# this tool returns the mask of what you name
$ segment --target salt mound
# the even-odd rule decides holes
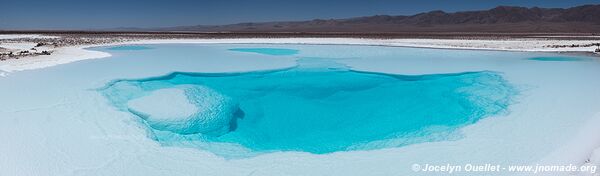
[[[181,134],[193,134],[200,133],[214,135],[219,135],[229,131],[235,114],[239,109],[237,105],[230,98],[215,91],[207,87],[194,85],[187,85],[183,86],[178,86],[174,88],[161,89],[153,91],[148,95],[129,101],[128,106],[129,111],[141,117],[153,128],[158,130],[175,132]]]

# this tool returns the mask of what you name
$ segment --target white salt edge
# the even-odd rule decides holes
[[[238,110],[237,104],[233,103],[231,99],[207,87],[194,85],[185,85],[174,88],[169,88],[152,91],[149,95],[134,99],[128,102],[128,109],[135,114],[142,116],[151,127],[160,130],[169,131],[181,134],[193,134],[197,133],[220,134],[227,132],[231,121],[234,116],[236,110]]]
[[[132,110],[141,113],[148,116],[146,120],[155,121],[189,121],[191,116],[195,114],[198,110],[198,108],[190,102],[185,94],[184,90],[180,89],[172,88],[167,89],[162,89],[153,91],[150,95],[131,100],[128,104],[128,107]]]
[[[588,40],[570,40],[548,39],[523,38],[521,39],[492,40],[480,39],[473,40],[459,39],[375,39],[353,38],[239,38],[235,39],[167,39],[145,40],[116,43],[93,45],[65,47],[57,48],[52,55],[43,55],[11,60],[0,62],[0,71],[8,73],[18,71],[37,69],[83,60],[101,58],[112,56],[108,53],[97,51],[85,50],[85,48],[100,46],[108,46],[128,44],[154,44],[177,43],[219,44],[333,44],[356,45],[399,46],[402,47],[415,47],[430,48],[453,49],[486,50],[511,51],[527,51],[550,52],[589,52],[594,51],[595,47],[557,48],[550,48],[544,46],[554,45],[588,44],[598,42],[592,39]],[[3,47],[8,47],[2,45],[21,45],[18,43],[7,43],[0,45]],[[42,36],[36,35],[28,37],[33,38]],[[19,38],[27,37],[28,36],[13,36]]]
[[[111,54],[104,52],[83,49],[89,47],[94,47],[94,45],[89,45],[87,46],[81,46],[63,47],[55,49],[51,55],[41,55],[29,57],[25,57],[18,59],[11,59],[0,62],[0,71],[6,73],[29,70],[39,69],[78,61],[92,59],[109,57]]]

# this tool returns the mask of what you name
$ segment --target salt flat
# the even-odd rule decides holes
[[[220,40],[160,40],[132,42],[127,44],[179,43],[175,46],[199,45],[208,49],[190,56],[179,56],[174,53],[165,53],[159,56],[166,59],[145,60],[141,58],[117,59],[127,53],[92,51],[78,47],[63,50],[73,55],[54,54],[54,59],[42,59],[28,63],[24,59],[12,62],[0,62],[2,70],[10,73],[0,81],[0,91],[2,108],[0,110],[0,135],[7,143],[1,149],[0,170],[8,175],[103,175],[136,172],[131,175],[192,175],[200,173],[208,175],[398,175],[431,175],[427,173],[411,171],[412,164],[478,163],[517,164],[550,163],[583,165],[600,139],[589,124],[597,121],[600,108],[597,75],[600,75],[600,64],[592,57],[585,61],[568,62],[534,61],[526,58],[543,56],[580,57],[559,55],[552,53],[455,50],[370,46],[352,46],[340,44],[405,46],[422,47],[446,40],[416,40],[404,41],[353,39],[224,39]],[[133,79],[165,75],[174,71],[218,73],[281,69],[295,67],[297,58],[232,53],[229,58],[207,57],[232,47],[255,46],[298,49],[302,56],[333,58],[337,62],[359,71],[407,75],[450,73],[470,71],[493,71],[502,73],[505,78],[520,89],[521,93],[507,115],[487,118],[460,130],[460,139],[416,144],[403,147],[364,151],[339,152],[319,155],[302,152],[277,152],[249,158],[228,160],[209,152],[191,148],[165,147],[146,137],[147,130],[140,126],[135,118],[110,106],[106,100],[94,90],[115,79]],[[543,50],[543,48],[516,46],[512,42],[498,43],[493,49],[508,49],[520,51]],[[460,47],[465,41],[446,41],[466,50],[470,47]],[[411,54],[397,54],[398,50],[411,50]],[[84,60],[76,63],[47,67],[79,60]],[[291,45],[298,44],[339,44],[335,45]],[[84,59],[101,57],[106,59],[85,60]],[[252,43],[250,46],[233,43]],[[258,43],[272,43],[263,46]]]

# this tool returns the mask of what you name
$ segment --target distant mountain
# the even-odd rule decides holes
[[[212,32],[360,32],[364,33],[375,32],[594,32],[600,32],[600,5],[585,5],[565,9],[561,8],[551,8],[500,6],[492,9],[479,11],[470,11],[449,13],[442,11],[434,11],[408,16],[397,16],[381,15],[342,19],[331,19],[327,20],[317,19],[309,21],[242,23],[226,25],[209,25],[187,26],[147,29],[145,30],[160,31]]]

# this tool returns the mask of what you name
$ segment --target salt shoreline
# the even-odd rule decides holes
[[[87,45],[59,47],[55,49],[53,54],[48,56],[44,55],[27,57],[19,59],[12,59],[0,62],[0,76],[4,76],[8,73],[19,71],[36,69],[83,60],[109,57],[110,54],[97,51],[86,50],[86,48],[108,46],[135,44],[164,44],[171,43],[175,44],[179,43],[198,44],[301,44],[324,45],[359,45],[424,48],[445,49],[482,50],[502,51],[525,52],[555,52],[565,54],[585,55],[588,56],[593,55],[598,57],[597,53],[593,53],[594,47],[554,48],[544,46],[563,44],[586,44],[593,43],[595,40],[544,40],[527,38],[504,40],[480,39],[467,40],[465,39],[378,39],[356,38],[233,38],[231,39],[152,39],[111,43]],[[5,45],[11,45],[11,43],[5,43]],[[44,37],[52,37],[50,36],[41,36]]]
[[[78,61],[91,59],[102,58],[111,56],[111,54],[103,52],[98,51],[94,51],[85,49],[86,48],[95,47],[101,45],[88,45],[84,46],[78,46],[62,47],[55,49],[51,55],[40,55],[15,59],[6,60],[0,62],[0,76],[7,76],[7,74],[14,72],[21,71],[39,69],[50,67],[62,64],[65,64]]]
[[[540,46],[555,44],[559,40],[537,40],[533,39],[513,40],[468,40],[446,39],[367,39],[345,38],[279,38],[275,39],[263,38],[258,38],[244,39],[184,39],[144,40],[103,44],[61,47],[57,48],[53,54],[48,56],[36,56],[19,59],[14,59],[0,62],[0,76],[7,76],[7,73],[44,68],[83,60],[110,57],[109,53],[89,50],[85,48],[121,45],[178,43],[191,44],[293,44],[338,45],[362,45],[427,48],[448,49],[487,50],[529,52],[569,52],[590,53],[594,47],[580,48],[545,48]],[[590,164],[600,165],[600,151],[599,145],[600,143],[600,138],[593,140],[589,139],[591,134],[598,129],[592,126],[582,127],[582,133],[567,146],[565,146],[564,152],[574,151],[578,153],[578,156],[565,156],[566,154],[558,153],[548,157],[555,159],[574,160],[586,160],[592,158],[590,162],[585,164]],[[567,41],[575,43],[589,43],[594,41],[580,40]],[[600,115],[596,115],[594,119],[596,120],[600,119]],[[588,153],[587,158],[579,158]],[[566,43],[562,39],[561,42]]]

